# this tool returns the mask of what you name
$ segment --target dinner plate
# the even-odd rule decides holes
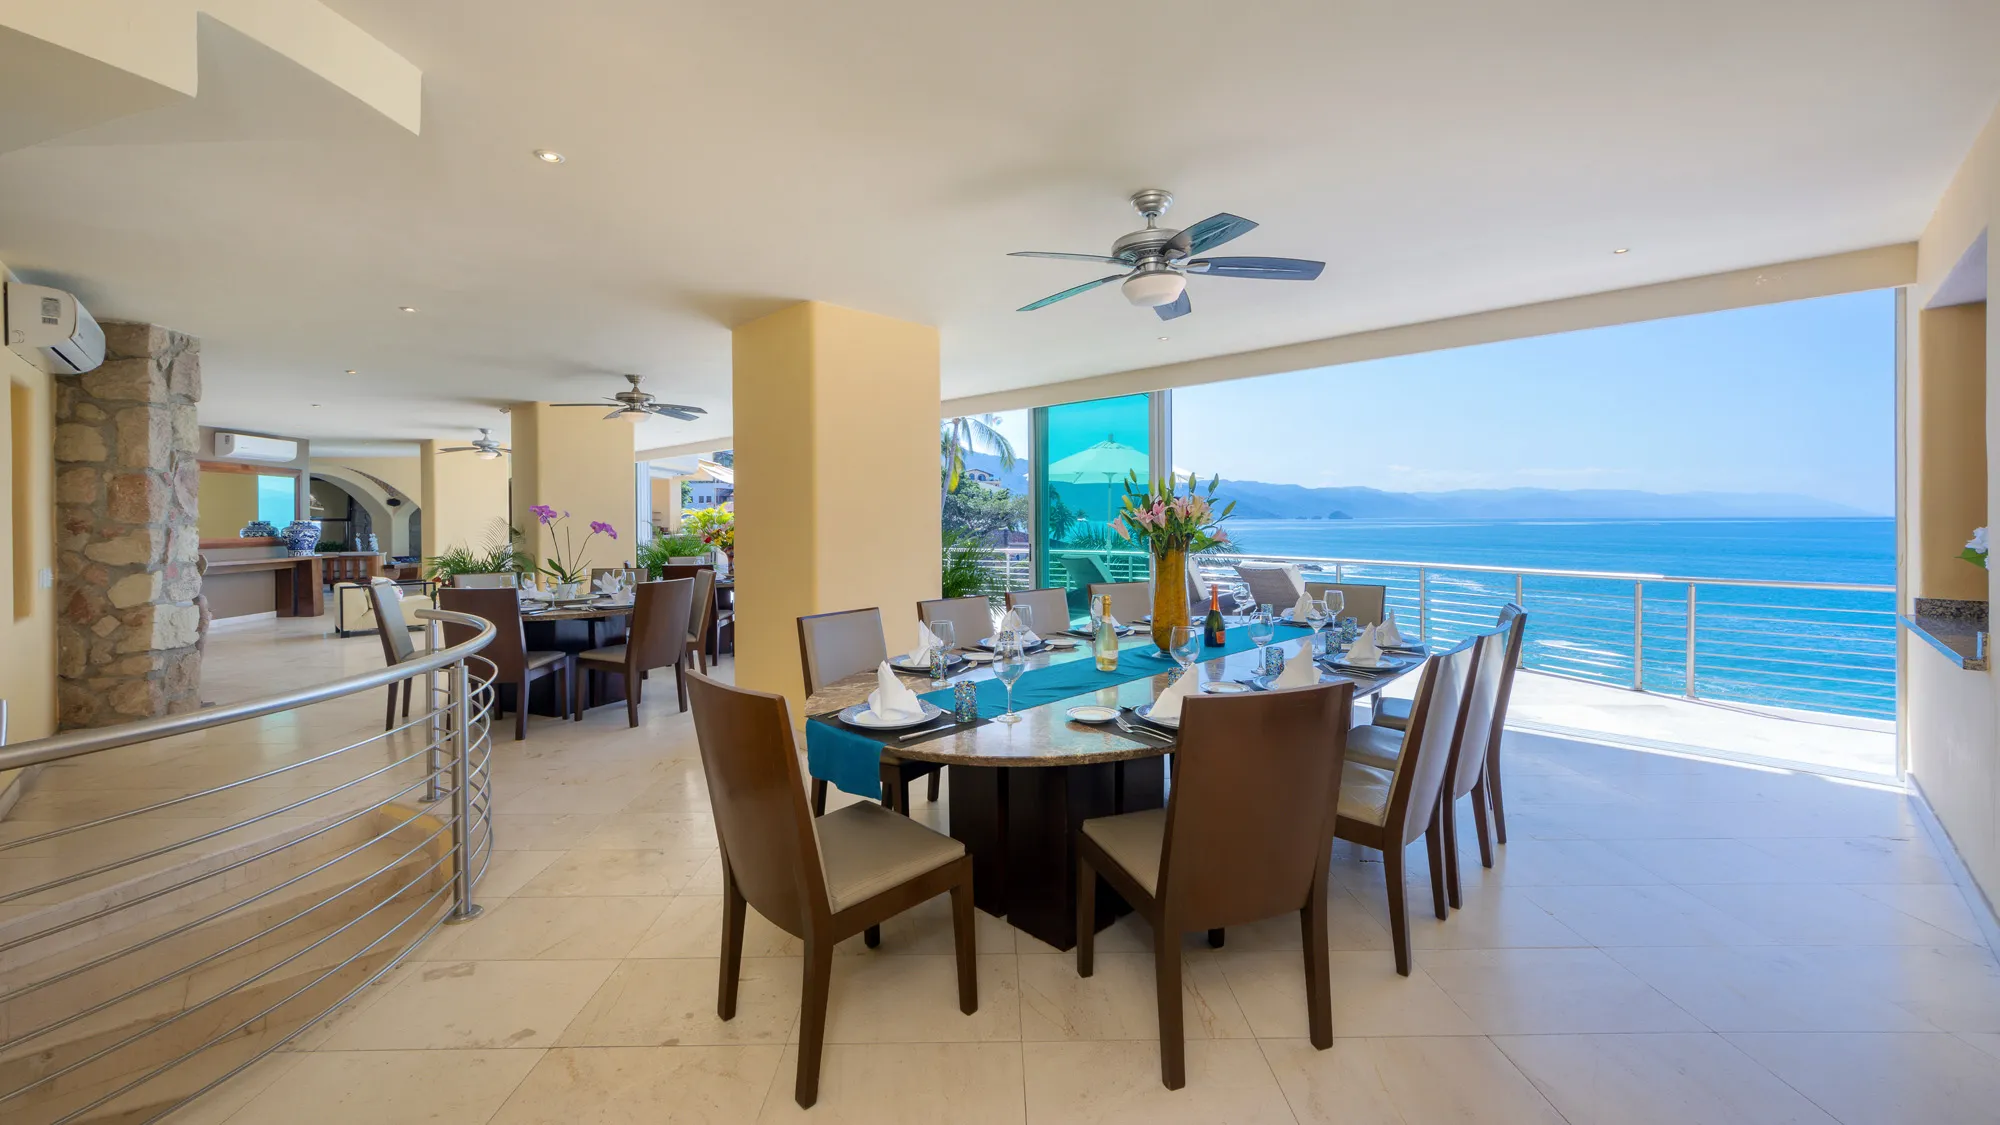
[[[1080,642],[1073,639],[1060,639],[1044,642],[1047,648],[1057,651],[1070,651],[1079,647]]]
[[[1152,717],[1151,712],[1153,704],[1148,703],[1137,706],[1132,709],[1134,716],[1147,724],[1164,729],[1177,731],[1179,723],[1179,716],[1169,719],[1157,719]]]
[[[869,712],[869,705],[865,702],[851,706],[839,712],[838,717],[842,722],[855,727],[872,730],[900,730],[922,725],[933,721],[945,713],[942,709],[920,698],[921,717],[892,721],[879,718]]]
[[[1069,708],[1066,712],[1067,717],[1074,721],[1090,724],[1100,724],[1114,722],[1119,714],[1116,708],[1094,705],[1083,705]]]
[[[1023,651],[1027,654],[1037,653],[1049,647],[1050,642],[1046,640],[1039,640],[1034,644],[1026,647]],[[994,638],[989,636],[976,642],[979,648],[990,651],[994,648]]]
[[[1247,692],[1251,690],[1248,685],[1232,681],[1211,681],[1200,685],[1200,691],[1205,694],[1230,694]]]
[[[970,652],[963,655],[966,661],[973,664],[990,664],[995,662],[997,658],[991,652]]]
[[[896,670],[908,673],[928,674],[930,670],[929,662],[913,663],[898,659],[890,661],[891,667]],[[948,668],[960,667],[968,662],[966,656],[959,654],[950,654],[948,658]]]
[[[1342,671],[1349,671],[1367,674],[1386,674],[1402,670],[1417,662],[1413,660],[1386,660],[1374,665],[1357,664],[1337,659],[1325,661],[1330,667]]]

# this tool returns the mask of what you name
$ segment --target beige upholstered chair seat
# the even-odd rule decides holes
[[[626,662],[626,644],[621,643],[578,653],[577,660],[621,666]]]
[[[525,654],[527,667],[531,669],[539,668],[557,663],[563,660],[567,654],[559,651],[530,651]]]
[[[1404,747],[1404,735],[1400,732],[1384,726],[1367,725],[1352,728],[1348,735],[1346,747],[1346,762],[1356,762],[1393,772]]]
[[[1378,826],[1385,824],[1393,783],[1393,774],[1389,771],[1350,760],[1344,764],[1338,807],[1339,816]],[[1349,752],[1351,759],[1352,747],[1350,743]]]
[[[1100,846],[1104,852],[1149,893],[1157,895],[1157,883],[1166,826],[1166,810],[1162,808],[1087,820],[1082,824],[1082,832]]]
[[[1413,701],[1406,698],[1378,697],[1374,703],[1372,723],[1378,726],[1399,731],[1406,730],[1409,722]]]
[[[955,861],[965,854],[963,843],[871,802],[845,806],[814,819],[831,910],[838,912]]]

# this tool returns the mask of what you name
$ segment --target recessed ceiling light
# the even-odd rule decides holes
[[[1156,338],[1160,341],[1168,341],[1171,337],[1163,335]]]
[[[351,375],[355,375],[358,373],[356,369],[346,369],[344,374]]]
[[[312,403],[308,405],[312,408],[319,408],[323,405],[319,403]]]
[[[415,313],[419,311],[416,307],[410,306],[399,306],[400,311],[407,313]]]
[[[564,162],[566,158],[561,153],[546,149],[536,149],[533,154],[539,161],[549,164],[559,164]]]
[[[1629,253],[1629,248],[1620,247],[1622,248],[1616,248],[1611,252],[1615,255],[1621,255]]]

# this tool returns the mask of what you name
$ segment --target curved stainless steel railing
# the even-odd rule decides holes
[[[493,665],[479,653],[495,636],[492,624],[471,615],[423,609],[432,646],[401,665],[249,701],[95,730],[70,732],[0,749],[0,769],[38,765],[80,772],[60,793],[78,812],[76,823],[0,821],[0,1120],[58,1125],[104,1119],[154,1122],[289,1041],[393,969],[439,926],[476,917],[475,889],[492,855],[490,741]],[[226,736],[231,728],[376,690],[391,692],[415,678],[423,683],[420,713],[331,749],[283,748],[298,723],[260,728],[245,746]],[[184,773],[181,738],[211,779],[234,757],[260,765],[133,808],[105,812],[103,779],[168,792]],[[465,643],[440,649],[436,636],[445,621],[479,630]]]

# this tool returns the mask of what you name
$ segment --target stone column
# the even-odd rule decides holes
[[[199,340],[156,325],[105,322],[106,362],[78,378],[58,380],[55,390],[59,727],[66,729],[95,727],[196,709],[199,705],[197,514],[199,476],[196,404],[200,395]]]

